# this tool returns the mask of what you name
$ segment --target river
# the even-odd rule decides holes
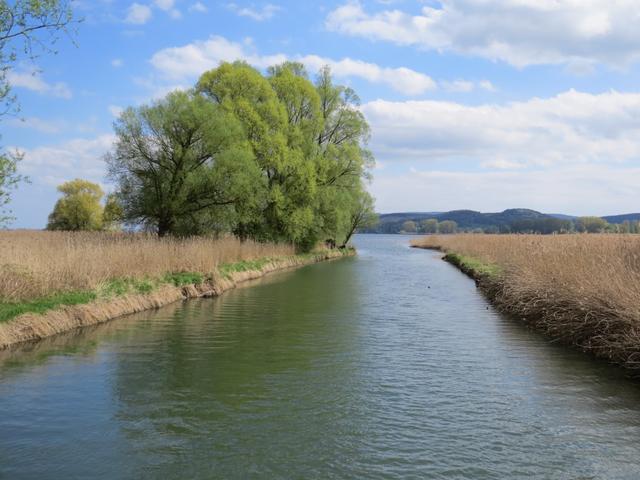
[[[549,342],[536,333],[494,311],[478,291],[473,282],[430,251],[409,249],[407,236],[358,235],[359,256],[275,274],[212,299],[195,300],[135,315],[0,354],[0,478],[7,479],[458,479],[640,479],[640,386],[618,369]]]

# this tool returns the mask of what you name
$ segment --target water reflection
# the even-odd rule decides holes
[[[545,341],[536,333],[493,312],[469,280],[430,252],[407,249],[407,238],[399,236],[359,236],[360,257],[310,267],[270,277],[217,299],[193,301],[125,318],[0,354],[0,477],[21,478],[639,478],[640,388],[619,370]]]

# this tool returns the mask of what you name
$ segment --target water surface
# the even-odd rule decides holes
[[[497,314],[476,290],[473,282],[429,251],[408,249],[406,236],[358,236],[359,257],[320,264],[272,276],[214,299],[196,300],[129,317],[0,354],[0,478],[13,479],[251,479],[430,479],[640,479],[640,387],[617,369],[548,342],[534,332]]]

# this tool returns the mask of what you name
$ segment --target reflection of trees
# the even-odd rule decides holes
[[[114,376],[114,392],[121,405],[118,415],[131,439],[141,439],[145,457],[157,451],[163,455],[181,452],[194,441],[208,442],[220,456],[231,440],[247,447],[261,437],[264,445],[271,443],[269,428],[286,428],[288,422],[293,422],[292,428],[304,428],[296,422],[308,422],[308,411],[334,401],[340,388],[349,388],[343,377],[353,368],[348,361],[335,361],[353,350],[355,326],[350,315],[358,296],[351,259],[340,262],[321,264],[268,278],[249,288],[241,287],[216,299],[187,302],[161,325],[162,333],[148,336],[140,332],[133,338],[127,351],[119,356]],[[272,416],[281,414],[286,417],[276,422]],[[188,455],[202,454],[194,451]]]

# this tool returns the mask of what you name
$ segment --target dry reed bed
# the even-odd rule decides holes
[[[640,371],[640,235],[565,235],[551,236],[529,235],[470,235],[429,236],[414,240],[413,247],[432,248],[468,257],[500,267],[500,273],[492,276],[475,275],[481,287],[499,308],[532,324],[556,340],[572,344],[595,355],[634,370]]]
[[[0,350],[25,342],[38,340],[82,327],[103,323],[121,316],[161,307],[177,301],[193,298],[217,296],[241,283],[259,278],[267,274],[281,270],[353,255],[354,250],[324,250],[312,254],[280,257],[272,259],[255,270],[232,272],[226,277],[218,276],[198,285],[187,285],[180,287],[165,285],[154,291],[144,294],[129,294],[107,299],[103,299],[87,304],[61,307],[41,314],[24,314],[9,322],[0,324]]]
[[[46,232],[40,231],[0,231],[0,301],[20,301],[49,295],[54,293],[79,290],[94,290],[102,283],[115,278],[139,278],[160,276],[168,272],[196,272],[206,274],[214,273],[218,264],[295,254],[292,246],[240,241],[231,237],[219,239],[210,238],[170,239],[143,234]]]

